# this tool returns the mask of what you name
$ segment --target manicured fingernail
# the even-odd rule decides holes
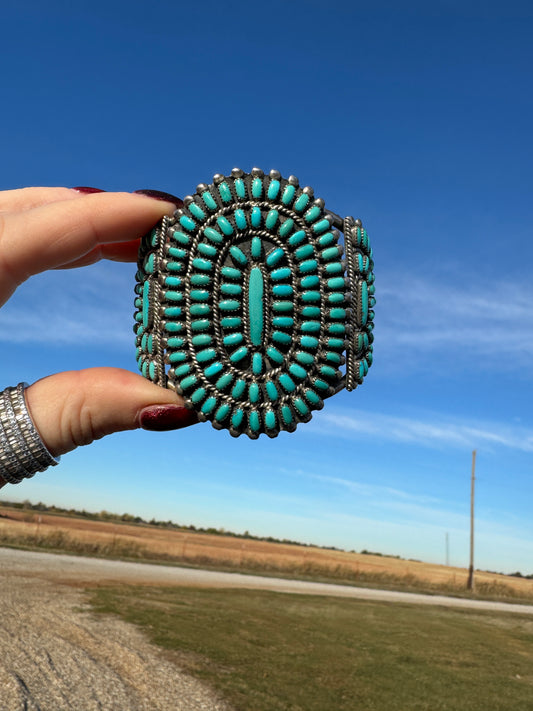
[[[77,187],[72,188],[72,189],[78,192],[86,194],[98,193],[105,192],[105,190],[87,186],[79,186]]]
[[[146,189],[132,191],[136,194],[140,194],[159,200],[174,203],[177,207],[181,207],[183,205],[183,201],[179,198],[175,196],[165,192],[157,190]]]
[[[165,431],[183,428],[197,423],[198,419],[195,411],[190,410],[185,407],[177,405],[158,405],[147,407],[140,411],[139,422],[141,428],[152,431]]]

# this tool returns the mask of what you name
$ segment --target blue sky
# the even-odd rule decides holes
[[[249,3],[93,2],[88,7],[54,0],[4,8],[1,56],[2,189],[33,185],[92,185],[109,190],[162,189],[181,196],[236,166],[294,173],[336,212],[362,218],[374,244],[377,288],[375,362],[363,387],[330,400],[311,422],[274,440],[238,441],[206,424],[175,433],[125,432],[64,456],[60,466],[14,488],[3,489],[2,498],[25,498],[92,510],[104,509],[360,550],[364,548],[436,562],[445,561],[445,534],[449,534],[451,564],[468,565],[471,450],[477,449],[477,567],[533,573],[533,428],[532,139],[533,8],[527,2],[291,2]],[[81,271],[40,275],[24,285],[0,314],[2,387],[65,369],[105,364],[136,369],[132,326],[134,266],[103,263]]]

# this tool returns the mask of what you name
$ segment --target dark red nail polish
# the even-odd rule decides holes
[[[178,207],[182,207],[183,201],[179,198],[175,196],[165,192],[157,190],[145,189],[132,191],[136,194],[140,194],[159,200],[173,203]]]
[[[146,430],[155,431],[165,431],[183,428],[197,423],[198,419],[195,411],[187,409],[186,407],[175,405],[158,405],[146,407],[140,412],[139,421],[140,427]]]
[[[78,192],[86,194],[98,193],[105,192],[105,190],[100,189],[92,187],[84,186],[73,187],[72,189]]]

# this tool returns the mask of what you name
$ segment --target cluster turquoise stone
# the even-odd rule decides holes
[[[142,239],[137,273],[135,326],[138,368],[145,377],[162,386],[175,389],[202,420],[209,420],[218,429],[226,428],[234,436],[245,434],[254,439],[263,433],[273,438],[282,430],[293,431],[299,423],[311,419],[312,411],[322,409],[324,400],[345,387],[351,390],[363,381],[372,362],[375,291],[372,253],[366,231],[352,218],[343,219],[325,210],[324,200],[314,199],[312,188],[300,188],[297,178],[283,179],[276,170],[267,175],[255,168],[249,174],[235,168],[229,176],[216,175],[211,185],[201,184],[172,218],[166,218]]]

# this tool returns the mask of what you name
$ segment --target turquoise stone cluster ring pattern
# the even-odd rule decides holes
[[[325,400],[342,389],[353,390],[363,381],[372,362],[375,291],[372,251],[360,220],[342,218],[327,209],[310,187],[300,187],[297,177],[282,178],[278,170],[265,174],[255,167],[249,174],[235,168],[229,176],[215,175],[212,184],[200,184],[173,216],[164,218],[141,242],[137,275],[135,326],[138,366],[143,375],[158,385],[173,389],[183,397],[187,406],[196,410],[200,419],[235,436],[245,434],[254,439],[263,433],[273,437],[311,419],[312,411],[322,409]]]

